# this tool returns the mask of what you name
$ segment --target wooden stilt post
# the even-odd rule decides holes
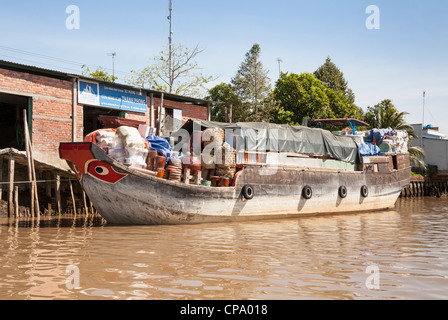
[[[13,153],[9,155],[8,177],[9,182],[8,195],[8,217],[11,217],[13,214],[13,199],[14,181],[15,161]]]
[[[27,118],[27,111],[25,108],[23,111],[24,122],[25,140],[26,151],[27,153],[28,169],[28,173],[31,177],[30,182],[31,180],[34,187],[30,188],[34,190],[34,198],[31,198],[31,201],[35,201],[35,216],[40,218],[40,213],[38,196],[38,192],[36,180],[36,174],[34,164],[33,153],[32,148],[32,144],[30,140],[29,133]]]
[[[35,186],[32,182],[30,185],[30,213],[34,218],[35,207],[34,209],[35,201]]]
[[[18,218],[19,216],[19,209],[18,192],[18,186],[15,186],[14,191],[14,202],[15,214],[15,218]]]
[[[56,172],[56,179],[55,185],[56,183],[55,190],[55,194],[57,206],[58,213],[60,214],[62,213],[61,202],[60,184],[60,176],[59,172]]]
[[[95,211],[94,210],[92,201],[89,200],[90,204],[90,208],[92,215],[95,215]]]
[[[76,206],[74,194],[73,189],[72,183],[70,179],[69,178],[69,182],[71,195],[73,205],[73,209],[75,216],[76,214]]]
[[[82,194],[83,192],[83,197],[84,207],[85,215],[88,216],[88,209],[87,204],[86,195],[83,189]]]
[[[46,175],[47,182],[46,180],[46,191],[47,209],[50,216],[52,212],[52,188],[51,179],[51,175],[52,174],[48,173]]]

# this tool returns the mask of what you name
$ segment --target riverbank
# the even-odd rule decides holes
[[[42,215],[51,215],[69,213],[82,213],[86,214],[94,212],[93,207],[83,191],[80,184],[75,175],[68,167],[60,167],[45,161],[39,160],[34,160],[31,165],[26,153],[12,148],[0,150],[0,215],[11,217],[28,217]]]
[[[433,178],[427,177],[412,177],[409,187],[402,189],[401,197],[407,198],[412,197],[435,197],[439,198],[441,197],[448,196],[448,179],[443,176],[438,176]]]

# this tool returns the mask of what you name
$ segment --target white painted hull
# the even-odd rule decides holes
[[[95,145],[83,143],[61,144],[61,158],[67,159],[76,172],[84,190],[97,210],[109,223],[123,225],[178,224],[228,221],[254,219],[263,219],[294,216],[382,210],[393,208],[403,188],[409,186],[410,176],[409,158],[405,155],[390,157],[380,157],[369,159],[369,166],[376,161],[378,171],[370,171],[368,168],[362,171],[348,171],[336,169],[297,167],[280,167],[253,165],[247,165],[238,175],[234,186],[225,188],[190,185],[158,178],[127,167],[107,157],[103,151]],[[253,197],[249,200],[243,196],[242,190],[249,185],[254,189]],[[307,198],[301,193],[306,185],[312,189],[312,196]],[[342,197],[338,192],[341,186],[347,187],[346,197]],[[367,187],[368,195],[361,193],[362,187]]]
[[[200,186],[185,185],[149,177],[145,178],[131,174],[118,184],[106,184],[89,175],[85,175],[82,180],[83,188],[92,200],[94,206],[109,223],[122,225],[177,224],[228,221],[235,220],[276,218],[280,216],[293,216],[338,213],[381,210],[393,208],[402,189],[397,185],[381,188],[381,194],[372,193],[366,198],[361,195],[359,190],[363,182],[347,187],[348,191],[347,197],[343,199],[337,194],[339,183],[332,188],[327,185],[323,186],[313,186],[314,195],[309,201],[300,195],[303,185],[289,186],[297,190],[291,194],[258,196],[256,192],[253,199],[247,200],[240,195],[241,187],[221,188],[215,188]],[[146,182],[139,181],[144,178]],[[331,188],[334,192],[328,192]]]

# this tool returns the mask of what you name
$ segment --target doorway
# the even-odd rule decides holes
[[[102,115],[124,117],[125,112],[118,110],[88,106],[84,106],[83,111],[84,114],[83,119],[84,132],[83,133],[84,137],[90,133],[99,129],[104,128],[104,125],[99,121],[98,117]]]
[[[23,118],[23,110],[27,110],[28,125],[31,133],[30,112],[32,104],[32,99],[28,97],[9,94],[4,93],[0,93],[0,126],[1,130],[0,139],[0,149],[10,148],[14,148],[20,151],[25,151],[25,138]]]

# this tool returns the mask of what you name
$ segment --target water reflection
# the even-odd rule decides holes
[[[213,224],[182,226],[115,227],[106,225],[102,219],[51,219],[37,223],[30,221],[2,221],[0,228],[0,298],[5,299],[316,299],[448,299],[448,219],[446,199],[400,199],[395,210],[381,212],[228,224]],[[380,283],[378,290],[370,290],[366,285],[369,275],[365,270],[371,265],[379,267]],[[80,288],[71,289],[67,287],[67,268],[71,266],[79,267]]]

